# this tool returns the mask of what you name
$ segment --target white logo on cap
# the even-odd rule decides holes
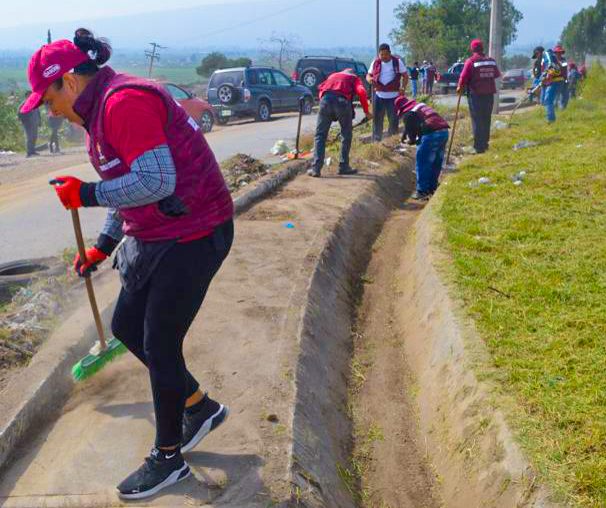
[[[58,64],[53,64],[45,69],[43,72],[43,77],[45,78],[49,78],[59,73],[62,67]]]

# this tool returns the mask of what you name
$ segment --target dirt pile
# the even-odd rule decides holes
[[[234,192],[243,187],[269,173],[269,166],[254,158],[245,154],[238,154],[228,159],[221,164],[221,169],[231,192]]]

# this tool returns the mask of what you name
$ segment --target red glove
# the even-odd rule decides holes
[[[80,195],[80,190],[83,182],[77,178],[70,176],[59,176],[52,181],[55,190],[64,207],[67,209],[76,209],[83,206]]]
[[[87,277],[93,272],[97,270],[97,265],[109,257],[95,246],[86,250],[86,262],[82,263],[79,254],[76,254],[73,265],[76,272],[80,277]]]

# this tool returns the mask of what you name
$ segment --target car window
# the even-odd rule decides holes
[[[283,73],[273,70],[273,74],[275,81],[278,86],[291,86],[291,82]]]
[[[352,69],[354,68],[354,64],[353,62],[345,61],[341,61],[337,60],[336,63],[336,68],[337,72],[344,71],[342,70],[348,69]]]
[[[268,69],[258,69],[255,71],[256,77],[256,83],[254,84],[266,86],[271,86],[275,84],[272,75],[271,71]]]
[[[368,70],[365,64],[361,63],[356,63],[356,72],[359,74],[367,74]]]
[[[168,84],[164,86],[175,100],[185,100],[190,98],[189,94],[185,91],[174,85]]]
[[[331,73],[335,71],[335,61],[331,59],[306,59],[301,62],[301,68],[306,69],[312,67],[317,68],[326,73]]]
[[[242,82],[244,79],[244,75],[243,71],[228,71],[224,72],[215,72],[211,78],[209,85],[209,88],[216,88],[222,85],[227,83],[232,85],[236,87],[240,87]]]

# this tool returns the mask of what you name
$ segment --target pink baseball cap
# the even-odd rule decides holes
[[[483,41],[480,39],[473,39],[470,44],[470,48],[472,52],[478,51],[482,51],[484,47]]]
[[[28,78],[32,91],[31,95],[27,99],[21,109],[21,113],[27,113],[37,108],[41,105],[42,99],[49,86],[55,81],[81,64],[89,60],[89,56],[81,50],[72,42],[68,40],[59,40],[43,46],[31,57],[28,68]]]
[[[402,95],[396,98],[395,103],[396,110],[398,115],[402,115],[407,112],[413,109],[417,103],[415,100],[407,98],[407,97]]]

